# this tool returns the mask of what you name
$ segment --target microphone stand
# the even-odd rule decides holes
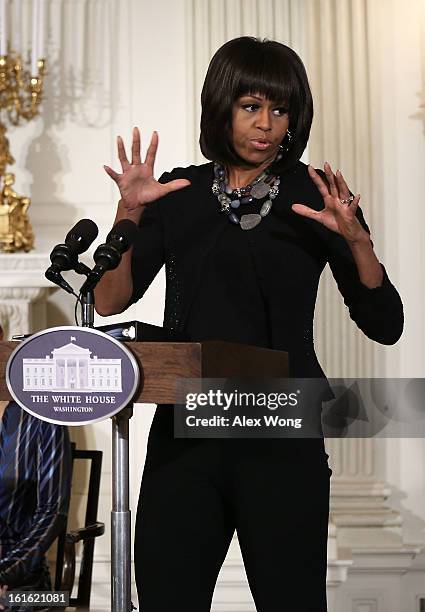
[[[88,290],[81,294],[80,303],[81,301],[82,326],[87,327],[94,328],[94,302],[95,304],[94,296],[94,292],[92,289],[88,289]]]
[[[112,612],[131,612],[135,609],[131,601],[131,514],[129,504],[129,421],[133,414],[133,402],[131,402],[118,413],[112,417],[112,475],[111,548],[111,600]],[[82,319],[82,327],[94,328],[94,309],[95,303],[94,288],[100,278],[93,278],[92,271],[84,264],[77,261],[72,267],[74,271],[87,277],[80,290],[80,299]],[[112,253],[107,253],[110,260],[114,255],[114,249],[121,259],[121,253],[114,248]],[[64,281],[59,286],[69,291],[65,286],[66,282],[61,278],[59,272],[59,280]],[[58,277],[49,279],[58,284]]]
[[[94,309],[95,303],[94,292],[93,288],[86,288],[84,283],[80,292],[80,296],[82,327],[94,328]],[[74,271],[80,274],[85,275],[87,278],[90,273],[90,269],[84,264],[79,261]]]
[[[133,402],[131,402],[118,413],[111,417],[112,423],[112,499],[111,522],[111,608],[112,612],[131,612],[135,609],[131,600],[131,514],[129,502],[129,422],[133,414]],[[94,290],[89,283],[85,282],[80,293],[81,297],[82,326],[94,328],[94,309],[95,303]],[[80,273],[86,274],[86,269]]]

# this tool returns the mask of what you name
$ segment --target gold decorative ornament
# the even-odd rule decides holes
[[[33,248],[34,242],[34,236],[32,228],[28,218],[27,211],[31,201],[28,197],[20,196],[12,189],[15,179],[15,175],[11,173],[6,173],[3,178],[3,187],[1,193],[0,218],[0,250],[4,252],[15,252],[21,250],[28,252]]]
[[[34,234],[27,213],[31,200],[25,196],[18,195],[12,187],[15,181],[15,175],[6,171],[7,166],[14,164],[15,160],[10,152],[5,123],[0,120],[0,251],[4,252],[29,251],[34,247]],[[40,104],[42,100],[43,80],[45,69],[45,62],[42,58],[37,61],[38,75],[34,77],[24,66],[20,55],[9,49],[9,54],[0,56],[0,110],[3,111],[2,116],[7,118],[10,124],[17,126],[22,119],[29,121],[38,115]]]

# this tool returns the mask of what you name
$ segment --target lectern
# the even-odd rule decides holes
[[[202,343],[142,342],[130,342],[126,344],[135,357],[139,366],[141,383],[134,399],[134,403],[178,404],[178,400],[176,381],[180,379],[215,378],[284,378],[288,377],[288,354],[285,352],[245,345],[216,341],[210,341]],[[111,524],[112,534],[111,567],[112,579],[111,604],[113,612],[131,612],[131,547],[129,493],[129,420],[134,412],[132,403],[112,417],[112,501]],[[17,342],[0,342],[0,400],[12,400],[5,381],[6,364],[11,353],[16,348]]]

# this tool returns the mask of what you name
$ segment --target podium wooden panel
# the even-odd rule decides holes
[[[141,383],[138,394],[134,399],[134,403],[172,403],[176,401],[175,382],[176,378],[206,378],[249,377],[260,377],[283,378],[288,376],[288,356],[286,352],[235,343],[216,341],[208,341],[200,343],[143,342],[133,342],[125,343],[135,356],[139,365],[141,376]],[[15,342],[0,342],[0,400],[12,400],[6,385],[5,378],[6,363],[11,353],[19,343]]]

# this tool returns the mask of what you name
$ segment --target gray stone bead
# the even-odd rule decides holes
[[[260,199],[266,196],[269,192],[269,185],[265,184],[264,182],[260,182],[253,186],[251,190],[251,194],[254,198],[259,199]]]
[[[272,204],[271,200],[266,200],[263,204],[260,210],[260,213],[261,217],[265,217],[270,211],[272,206]]]
[[[240,225],[243,230],[249,230],[257,226],[260,222],[262,218],[259,214],[246,214],[242,216],[240,221]]]

